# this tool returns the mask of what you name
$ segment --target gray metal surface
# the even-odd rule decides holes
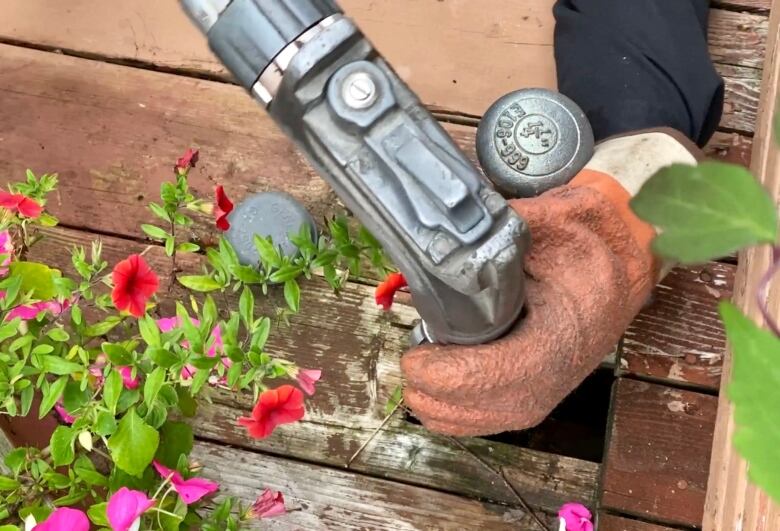
[[[297,234],[303,226],[307,226],[312,234],[312,238],[316,243],[317,233],[315,222],[304,206],[288,194],[281,192],[265,192],[250,196],[235,206],[229,217],[230,227],[226,234],[227,239],[235,249],[241,263],[245,265],[256,266],[259,262],[258,252],[254,244],[255,235],[266,237],[270,236],[276,246],[281,248],[281,252],[287,256],[293,257],[298,253],[297,248],[289,239],[289,234]]]
[[[593,156],[594,140],[590,124],[582,110],[570,99],[556,92],[543,89],[524,89],[506,95],[494,103],[486,113],[480,123],[477,135],[477,154],[483,170],[499,191],[507,197],[533,197],[555,187],[568,183]]]
[[[415,306],[425,322],[428,337],[442,343],[483,343],[499,337],[515,323],[524,302],[523,257],[530,240],[526,224],[490,186],[421,103],[378,54],[350,20],[344,17],[324,17],[329,23],[307,33],[313,36],[299,47],[284,46],[295,54],[284,59],[283,75],[272,99],[262,98],[251,85],[242,84],[267,107],[270,114],[354,214],[380,242],[407,279]],[[233,60],[234,35],[226,31],[214,32],[222,23],[221,17],[208,34],[211,47],[232,71],[250,66],[256,70],[240,79],[260,78],[263,73],[255,63],[244,61],[237,66]],[[262,48],[266,37],[261,34],[267,24],[257,24],[254,30],[246,26],[240,38],[259,41],[252,45]],[[311,0],[294,0],[301,11],[324,3]],[[234,0],[222,16],[237,5]]]

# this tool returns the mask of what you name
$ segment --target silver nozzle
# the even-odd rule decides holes
[[[211,28],[217,21],[219,16],[225,9],[230,4],[231,0],[181,0],[182,6],[193,22],[200,28],[203,33],[207,34]]]

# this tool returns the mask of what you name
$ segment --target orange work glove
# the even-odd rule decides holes
[[[655,260],[649,248],[656,231],[632,214],[628,202],[646,180],[659,169],[673,163],[696,164],[699,150],[675,131],[661,130],[610,139],[597,146],[593,159],[571,183],[532,199],[515,200],[511,204],[530,226],[532,244],[525,263],[527,293],[524,316],[504,338],[488,344],[473,346],[427,344],[413,349],[402,358],[401,365],[406,381],[404,396],[407,405],[428,429],[450,435],[474,436],[528,428],[539,423],[594,370],[614,346],[648,298],[651,291],[669,265]]]

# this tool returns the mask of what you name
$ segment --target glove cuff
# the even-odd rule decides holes
[[[596,190],[606,197],[616,208],[619,215],[629,228],[639,247],[651,257],[651,243],[657,232],[656,228],[642,221],[634,214],[629,205],[631,199],[652,176],[663,168],[677,163],[695,165],[704,156],[695,145],[678,132],[668,129],[638,132],[628,136],[614,137],[599,144],[591,160],[586,166],[569,184],[574,187],[587,187]],[[676,264],[654,259],[656,276],[653,283],[660,281]]]

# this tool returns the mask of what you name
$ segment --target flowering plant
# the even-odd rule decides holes
[[[297,367],[292,361],[275,357],[265,349],[270,332],[300,310],[300,279],[321,272],[335,290],[367,261],[384,271],[387,263],[378,244],[365,230],[351,231],[345,219],[330,220],[327,233],[314,240],[307,229],[291,237],[300,250],[295,257],[284,256],[270,239],[254,238],[259,257],[257,266],[243,265],[225,237],[205,248],[186,237],[194,215],[214,214],[216,228],[227,231],[232,204],[221,186],[216,189],[215,205],[193,196],[187,176],[198,160],[198,152],[190,149],[174,166],[174,179],[161,186],[161,202],[148,205],[162,226],[148,224],[141,227],[146,236],[162,245],[171,260],[170,275],[190,292],[190,301],[176,303],[173,315],[162,315],[157,300],[163,282],[142,253],[129,256],[109,269],[99,242],[72,251],[74,279],[45,264],[27,260],[31,248],[57,220],[45,211],[47,195],[57,187],[57,176],[27,174],[27,180],[0,194],[0,415],[56,417],[57,423],[46,448],[21,447],[6,455],[0,468],[0,529],[85,530],[93,526],[122,531],[142,528],[224,530],[239,529],[250,520],[277,516],[286,512],[283,494],[266,488],[249,506],[227,497],[208,510],[204,502],[218,492],[219,484],[199,476],[201,467],[190,460],[194,434],[186,419],[195,415],[199,397],[216,387],[235,392],[251,390],[257,403],[250,416],[234,419],[254,438],[268,437],[279,425],[298,421],[305,416],[305,395],[313,395],[322,371]],[[256,314],[255,297],[266,295],[278,283],[287,306],[277,310],[277,320]],[[202,275],[179,275],[177,256],[203,251],[208,265]],[[224,296],[220,307],[210,293],[240,292],[236,308]]]

